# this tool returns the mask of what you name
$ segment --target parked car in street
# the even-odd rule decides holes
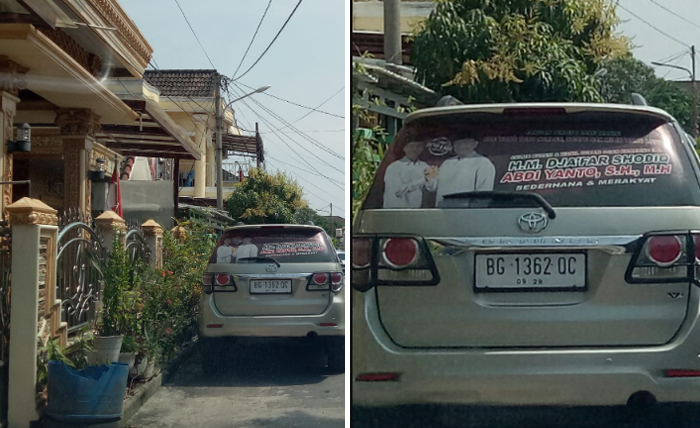
[[[582,406],[699,402],[700,352],[700,177],[700,165],[693,142],[667,112],[642,105],[573,104],[568,103],[453,106],[425,109],[410,114],[388,151],[353,229],[351,262],[353,355],[352,359],[353,405],[359,408],[420,404],[487,405],[551,405]]]
[[[345,273],[345,251],[341,251],[343,250],[337,252],[340,262],[342,266],[343,273]]]
[[[227,229],[220,238],[202,279],[202,291],[199,307],[199,327],[202,355],[202,369],[208,372],[216,370],[228,356],[224,349],[237,338],[307,338],[323,340],[328,352],[328,366],[333,371],[344,371],[344,304],[345,294],[342,268],[326,232],[319,227],[303,225],[245,225]],[[233,353],[236,346],[233,342]]]

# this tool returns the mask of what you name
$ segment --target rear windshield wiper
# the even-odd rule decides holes
[[[515,201],[519,199],[525,199],[535,202],[547,212],[550,219],[556,218],[556,214],[552,206],[539,194],[530,192],[513,192],[491,191],[483,191],[479,192],[463,192],[444,195],[444,199],[448,199],[452,200],[459,199],[483,199],[502,200]]]
[[[280,264],[275,258],[271,257],[245,257],[237,260],[238,261],[265,261],[269,261],[274,262],[277,266],[278,268],[282,266]]]

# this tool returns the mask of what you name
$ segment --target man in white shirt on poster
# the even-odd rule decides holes
[[[476,139],[462,138],[455,141],[454,150],[457,156],[444,161],[440,167],[437,181],[436,208],[443,200],[445,195],[466,192],[493,191],[495,176],[495,167],[489,159],[475,152],[475,150],[479,143]]]
[[[232,259],[233,252],[233,248],[231,245],[231,238],[225,238],[223,244],[218,248],[216,252],[217,256],[217,263],[231,263]]]
[[[257,246],[251,243],[251,237],[245,236],[242,240],[243,243],[237,248],[236,259],[237,262],[241,259],[253,257],[258,257],[258,250]]]
[[[385,187],[383,208],[421,208],[424,188],[433,190],[436,176],[438,171],[436,167],[429,166],[426,162],[418,160],[425,147],[424,143],[420,141],[411,141],[404,146],[405,157],[390,164],[385,171],[384,179]]]

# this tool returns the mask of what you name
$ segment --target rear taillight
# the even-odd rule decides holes
[[[389,266],[396,268],[404,268],[416,262],[419,253],[418,244],[416,240],[409,238],[391,238],[384,241],[383,250],[384,259]]]
[[[215,291],[218,292],[234,292],[238,290],[233,279],[232,275],[219,273],[209,273],[202,276],[202,289],[206,294],[210,294]]]
[[[378,373],[364,373],[360,374],[356,377],[356,381],[361,382],[394,382],[399,380],[399,374],[394,372],[382,372]]]
[[[419,237],[400,236],[368,237],[357,236],[353,240],[353,252],[351,279],[353,288],[363,292],[368,290],[377,285],[407,286],[436,285],[439,281],[439,276],[428,247],[424,239]]]
[[[352,247],[351,266],[355,269],[361,269],[369,267],[371,256],[371,248],[372,240],[368,238],[354,238],[352,241]]]
[[[558,108],[526,107],[524,108],[506,108],[503,110],[503,114],[509,116],[533,117],[538,116],[556,116],[568,114],[565,108]]]
[[[700,370],[675,369],[664,370],[664,376],[667,377],[672,378],[695,377],[700,377]]]
[[[316,284],[320,285],[324,285],[328,283],[328,274],[324,273],[317,273],[313,275],[313,282]]]
[[[648,241],[646,247],[646,254],[649,259],[660,267],[666,267],[671,266],[679,260],[683,254],[684,251],[682,239],[677,236],[670,235],[666,236],[652,236]]]
[[[343,281],[343,274],[340,272],[319,272],[312,275],[307,286],[307,291],[326,291],[331,290],[337,293],[342,289]]]
[[[211,294],[213,291],[212,283],[213,281],[213,275],[209,273],[210,274],[206,274],[202,275],[202,291],[206,294]]]
[[[330,276],[331,276],[331,290],[334,292],[340,292],[343,286],[344,280],[344,274],[339,272],[332,272]]]
[[[678,232],[674,233],[650,233],[641,238],[637,249],[634,254],[626,275],[626,280],[631,283],[655,283],[692,281],[697,283],[700,270],[700,235],[690,232]]]

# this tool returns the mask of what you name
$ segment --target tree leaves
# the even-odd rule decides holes
[[[687,132],[692,134],[692,96],[671,82],[656,77],[653,69],[630,54],[603,64],[608,73],[601,80],[601,90],[604,101],[612,103],[630,103],[632,92],[642,94],[650,105],[665,110],[678,120],[681,125]]]
[[[601,101],[597,80],[592,77],[601,62],[624,54],[628,48],[628,40],[613,33],[618,22],[613,6],[604,0],[522,0],[500,1],[474,0],[441,0],[431,14],[418,28],[414,36],[412,57],[417,79],[435,91],[454,96],[466,103],[553,101]]]
[[[295,214],[298,209],[307,205],[306,201],[302,198],[303,190],[297,183],[282,173],[270,174],[261,169],[254,169],[250,171],[249,178],[238,184],[231,196],[226,202],[227,210],[232,217],[248,224],[264,224],[279,223],[284,224],[295,223]]]

